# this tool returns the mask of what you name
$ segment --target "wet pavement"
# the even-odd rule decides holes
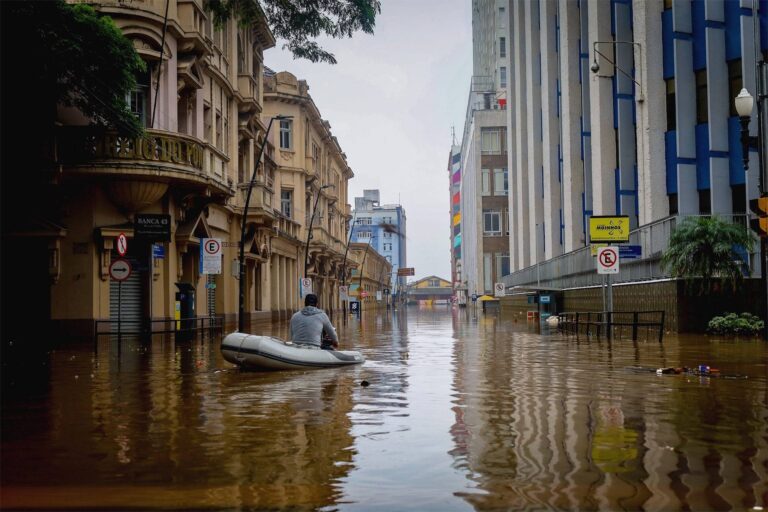
[[[160,335],[148,341],[103,338],[97,343],[67,344],[11,368],[4,360],[1,470],[2,508],[135,509],[378,510],[749,510],[768,506],[768,344],[755,340],[737,341],[701,336],[667,336],[661,345],[651,337],[642,341],[581,339],[548,332],[541,334],[523,321],[440,307],[364,314],[339,328],[344,348],[361,349],[368,361],[359,367],[301,372],[259,373],[238,371],[220,357],[217,337],[181,342]],[[720,369],[720,376],[655,375],[654,368],[707,364]],[[255,326],[254,332],[286,336],[287,324]]]

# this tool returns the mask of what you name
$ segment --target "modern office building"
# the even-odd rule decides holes
[[[407,267],[407,244],[406,213],[401,204],[381,204],[379,190],[363,190],[363,197],[356,197],[353,218],[354,222],[351,237],[351,242],[369,244],[392,265],[391,272],[392,294],[394,300],[398,300],[400,291],[405,291],[406,277],[397,275],[398,269]]]
[[[617,281],[667,277],[657,262],[667,245],[671,231],[682,216],[718,214],[745,223],[748,200],[758,195],[757,158],[753,147],[749,154],[750,172],[744,173],[740,127],[733,100],[743,86],[755,96],[755,57],[762,59],[768,43],[765,31],[757,39],[755,30],[766,26],[766,10],[754,11],[755,2],[714,0],[618,1],[551,1],[526,0],[510,4],[508,45],[512,64],[509,75],[507,116],[510,178],[511,274],[506,280],[510,286],[539,285],[562,289],[599,284],[589,247],[588,218],[593,215],[628,215],[633,232],[631,242],[642,246],[642,259],[624,264]],[[755,255],[744,255],[756,272]],[[758,134],[754,111],[750,134]]]
[[[493,284],[509,273],[509,252],[507,146],[506,107],[505,92],[507,76],[508,2],[495,0],[474,0],[473,5],[473,69],[476,74],[472,77],[460,150],[453,149],[451,155],[459,154],[460,190],[460,283],[456,288],[459,295],[492,293]]]

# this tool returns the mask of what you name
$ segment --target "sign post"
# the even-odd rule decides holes
[[[125,233],[120,233],[117,238],[117,245],[116,249],[120,257],[124,257],[127,252],[127,238]]]
[[[121,334],[121,292],[122,282],[130,277],[132,270],[130,263],[124,259],[116,259],[110,264],[109,271],[110,277],[118,282],[118,317],[117,321],[118,325],[118,340],[120,340]]]
[[[619,273],[619,264],[620,260],[618,247],[614,246],[609,246],[605,247],[599,247],[597,255],[597,270],[599,274],[606,276],[606,288],[604,294],[604,310],[608,312],[613,311],[612,282],[611,276]]]

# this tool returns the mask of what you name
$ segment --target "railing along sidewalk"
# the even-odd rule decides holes
[[[613,339],[615,329],[619,327],[620,335],[625,327],[631,328],[631,341],[637,341],[639,329],[645,327],[648,331],[652,328],[658,329],[658,341],[662,342],[663,338],[665,317],[665,310],[651,310],[649,311],[609,311],[587,312],[564,312],[559,314],[558,329],[568,334],[580,335],[582,327],[586,336],[595,335],[600,338],[604,333],[608,340]]]

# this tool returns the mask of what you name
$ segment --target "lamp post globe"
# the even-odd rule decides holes
[[[754,107],[754,98],[749,92],[746,88],[742,88],[739,94],[734,100],[735,108],[739,117],[747,117],[751,116],[752,111]]]

